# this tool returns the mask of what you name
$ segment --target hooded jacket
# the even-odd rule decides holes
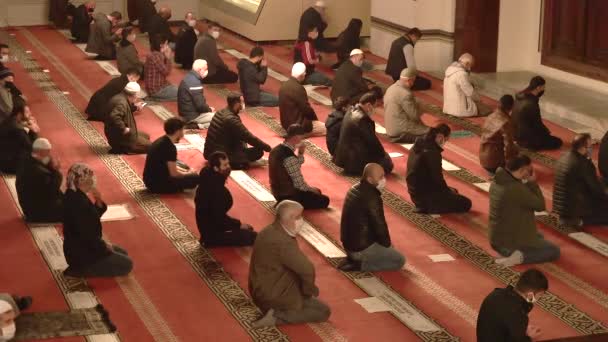
[[[444,101],[443,112],[454,116],[463,117],[470,117],[478,115],[478,110],[476,102],[478,96],[470,80],[469,72],[457,61],[448,66],[445,72],[444,83]]]

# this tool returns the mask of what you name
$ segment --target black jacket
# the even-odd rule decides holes
[[[349,60],[343,62],[336,72],[332,88],[330,94],[332,101],[335,102],[338,97],[344,97],[348,99],[350,104],[354,104],[358,102],[359,98],[364,94],[369,91],[368,87],[363,77],[363,72],[361,68],[356,66]]]
[[[212,235],[221,234],[225,232],[240,229],[241,222],[227,215],[233,204],[233,199],[231,194],[225,185],[226,179],[223,175],[214,171],[209,165],[201,170],[199,185],[196,192],[195,200],[197,225],[203,241],[207,238],[211,239]]]
[[[2,122],[0,125],[0,152],[0,171],[11,174],[15,174],[19,163],[21,160],[32,152],[32,143],[39,135],[30,130],[28,134],[20,123],[17,123],[15,117],[10,117]]]
[[[520,146],[524,147],[538,145],[534,142],[543,140],[551,135],[549,130],[542,121],[541,117],[541,113],[539,105],[539,97],[529,93],[520,93],[516,95],[516,99],[511,115],[514,131],[514,139]]]
[[[108,208],[104,203],[101,207],[95,205],[82,191],[69,189],[65,191],[64,202],[64,214],[63,225],[64,241],[63,248],[65,257],[69,266],[76,271],[81,271],[105,257],[112,254],[102,238],[102,227],[100,219],[103,214]]]
[[[72,36],[75,40],[76,43],[87,43],[90,31],[90,26],[92,18],[84,4],[82,4],[74,9],[74,10],[69,14],[73,16],[71,31]]]
[[[391,246],[391,242],[387,224],[384,215],[383,204],[380,192],[372,185],[365,180],[362,181],[352,186],[346,195],[341,220],[341,240],[344,247],[348,252],[358,252],[365,249],[374,243],[377,243],[387,248]]]
[[[387,62],[385,73],[390,76],[395,80],[397,80],[400,78],[400,74],[403,69],[407,68],[407,64],[403,50],[406,45],[410,45],[414,46],[414,43],[406,36],[401,36],[393,41],[391,45]]]
[[[599,203],[608,200],[604,187],[600,182],[597,176],[596,170],[591,160],[577,152],[569,151],[562,156],[558,161],[555,172],[555,178],[553,192],[553,209],[560,217],[569,218],[581,218],[591,213],[591,209],[595,203]]]
[[[362,26],[362,20],[354,18],[350,20],[350,21],[346,29],[338,35],[336,42],[336,50],[338,59],[338,63],[342,63],[349,59],[351,51],[354,49],[361,49],[360,35]]]
[[[175,62],[181,65],[183,69],[190,70],[192,66],[194,59],[194,47],[198,38],[195,31],[193,27],[187,27],[177,38],[175,53]]]
[[[252,134],[242,122],[240,117],[226,108],[216,113],[211,121],[206,138],[204,152],[204,156],[207,160],[215,151],[224,151],[229,157],[231,163],[247,163],[248,161],[244,151],[246,144],[262,149],[268,152],[272,149],[270,146]]]
[[[598,166],[599,170],[604,179],[608,179],[608,132],[602,137],[601,142],[599,147]]]
[[[240,88],[247,105],[254,106],[258,106],[260,99],[260,86],[266,82],[268,67],[263,67],[250,61],[249,59],[243,58],[237,63],[237,67],[239,76]]]
[[[376,162],[385,157],[386,153],[383,147],[375,133],[375,123],[364,111],[358,104],[346,114],[342,123],[339,140],[335,152],[335,164],[343,168],[346,174],[361,174],[366,164],[372,162]]]
[[[442,158],[441,154],[443,150],[435,141],[426,142],[423,138],[418,138],[415,143],[410,152],[407,163],[406,180],[409,193],[414,203],[424,203],[425,196],[437,195],[442,193],[451,192],[444,179],[442,167]]]
[[[308,33],[308,29],[313,26],[317,27],[319,34],[318,39],[322,39],[324,36],[324,31],[328,25],[323,20],[319,12],[318,12],[312,7],[307,8],[301,15],[298,33],[298,40],[306,40]]]
[[[199,75],[194,71],[189,71],[179,85],[178,90],[178,113],[187,122],[194,120],[202,113],[206,113],[211,112],[211,107],[208,105],[204,96],[202,81]]]
[[[517,293],[511,285],[505,288],[497,288],[490,293],[484,300],[480,308],[477,323],[477,342],[532,342],[531,338],[527,336],[528,318],[528,314],[533,306]]]
[[[97,121],[105,121],[111,109],[109,106],[109,101],[116,95],[122,92],[129,81],[126,75],[124,74],[119,77],[113,78],[101,88],[94,93],[89,102],[84,112],[88,115],[88,120]]]
[[[152,0],[137,0],[138,2],[137,6],[139,14],[139,27],[141,32],[144,33],[148,31],[148,24],[152,17],[158,13],[155,7],[155,4],[150,1]]]
[[[63,194],[61,190],[62,178],[62,174],[58,171],[49,167],[28,154],[20,164],[17,170],[16,179],[16,187],[19,203],[24,213],[26,220],[30,222],[59,222],[63,219],[62,215],[63,211]]]
[[[147,24],[147,30],[149,38],[150,45],[152,46],[156,36],[161,35],[167,38],[171,42],[176,42],[176,36],[170,29],[168,21],[164,19],[157,13],[151,16]]]
[[[345,113],[339,110],[336,110],[329,114],[328,118],[325,123],[326,129],[327,130],[326,137],[326,143],[329,153],[333,156],[335,155],[335,151],[340,137],[340,133],[342,125],[343,120],[345,116]]]

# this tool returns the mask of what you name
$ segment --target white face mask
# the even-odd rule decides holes
[[[218,31],[213,31],[209,34],[215,39],[218,39],[220,35],[220,32]]]
[[[48,165],[51,159],[51,157],[49,156],[45,156],[47,157],[42,157],[40,161],[45,165]]]
[[[198,36],[200,35],[200,31],[196,29],[194,29],[195,34]]]
[[[382,178],[378,183],[376,186],[377,189],[381,191],[385,188],[386,184],[386,178]]]
[[[7,55],[2,55],[0,58],[0,62],[5,63],[9,62],[9,56]]]
[[[207,77],[209,72],[207,71],[209,70],[206,70],[201,77],[203,78],[203,79]]]
[[[2,333],[2,336],[0,336],[0,341],[7,341],[12,339],[13,338],[14,338],[16,331],[16,326],[14,322],[9,325],[1,329]]]
[[[188,24],[190,27],[194,27],[196,24],[196,20],[190,20],[189,19]]]
[[[533,304],[537,302],[538,300],[535,296],[533,292],[531,298],[529,297],[530,296],[526,297],[526,301],[529,303]]]

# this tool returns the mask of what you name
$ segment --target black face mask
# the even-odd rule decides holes
[[[230,176],[231,172],[231,168],[227,168],[229,169],[221,170],[219,173],[226,179]]]
[[[94,8],[89,8],[88,11],[89,13],[93,13],[94,12]]]
[[[545,91],[544,90],[540,92],[537,96],[539,98],[543,96]]]

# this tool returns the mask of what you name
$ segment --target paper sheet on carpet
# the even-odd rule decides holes
[[[257,182],[244,172],[240,170],[231,171],[230,178],[238,184],[250,194],[258,200],[264,202],[270,202],[275,201],[274,196]]]
[[[391,311],[391,308],[383,301],[376,297],[369,297],[365,298],[355,299],[354,301],[360,305],[369,313],[384,312]]]
[[[129,209],[128,208],[127,204],[115,204],[111,205],[108,205],[107,210],[102,216],[101,219],[102,222],[115,221],[129,220],[134,218]]]
[[[323,255],[328,258],[337,258],[346,257],[346,254],[333,243],[326,237],[311,226],[306,222],[305,222],[299,234],[303,238],[309,243],[318,251]]]
[[[608,256],[608,244],[598,239],[592,235],[585,232],[577,232],[571,233],[568,236],[578,241],[582,244],[588,247],[605,256]]]
[[[391,158],[398,158],[404,156],[402,153],[396,152],[390,152],[389,155]]]
[[[386,129],[384,127],[377,123],[375,123],[375,132],[379,134],[386,134]]]
[[[461,169],[457,166],[443,159],[442,160],[442,168],[446,171],[457,171]]]
[[[473,183],[473,185],[486,192],[489,192],[491,184],[490,182],[485,182],[483,183]]]
[[[455,259],[449,254],[439,254],[435,255],[429,255],[429,258],[434,262],[445,262],[454,261]]]

